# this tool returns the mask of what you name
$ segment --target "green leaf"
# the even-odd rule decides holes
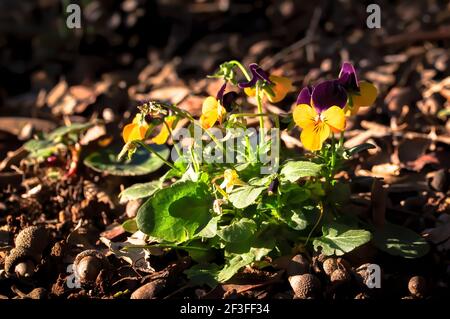
[[[260,195],[267,187],[265,186],[255,186],[247,185],[234,189],[229,195],[229,200],[236,208],[241,209],[245,208],[255,203],[256,200]]]
[[[239,242],[243,242],[250,238],[256,231],[257,226],[254,221],[247,218],[242,218],[239,220],[234,222],[227,226],[222,227],[217,233],[222,239],[228,242],[234,243]]]
[[[218,283],[217,278],[220,268],[216,263],[212,263],[210,264],[200,264],[192,266],[191,268],[184,271],[190,281],[191,284],[198,286],[207,285],[212,288],[216,287]]]
[[[56,146],[52,141],[46,140],[41,140],[34,139],[30,140],[24,144],[24,149],[31,153],[28,155],[33,158],[42,159],[44,159],[52,155],[56,150]]]
[[[134,233],[138,231],[137,223],[135,218],[127,220],[121,224],[124,230],[130,233]]]
[[[379,229],[374,230],[373,241],[376,247],[392,255],[401,256],[405,258],[418,258],[426,255],[429,251],[429,245],[423,238],[413,231],[405,227],[386,222],[383,229],[377,230]]]
[[[126,202],[132,200],[149,197],[159,189],[162,187],[162,183],[158,180],[154,181],[153,181],[145,183],[138,183],[131,186],[122,191],[119,195],[121,202]]]
[[[207,225],[211,218],[210,208],[212,205],[212,198],[207,186],[205,183],[198,183],[190,181],[176,182],[169,187],[158,191],[142,205],[138,211],[137,218],[137,223],[140,230],[149,235],[170,242],[182,242],[187,240],[193,238],[196,233],[201,230]]]
[[[142,148],[137,149],[132,159],[124,161],[120,161],[116,158],[120,150],[115,147],[112,147],[93,152],[84,159],[84,164],[95,171],[117,176],[133,176],[146,175],[159,169],[165,163],[159,158],[149,153],[149,152]],[[164,159],[168,159],[170,152],[166,146],[162,145],[152,145],[151,147],[161,155]]]
[[[347,148],[344,152],[344,158],[347,159],[351,158],[354,155],[369,149],[373,149],[376,148],[375,146],[369,143],[364,143],[348,149]]]
[[[227,281],[233,277],[241,268],[247,265],[248,265],[254,261],[255,257],[253,253],[247,253],[245,254],[241,254],[233,256],[219,273],[217,277],[218,281],[222,283]]]
[[[282,207],[280,214],[280,218],[291,228],[295,230],[301,230],[305,229],[308,225],[309,223],[301,209],[283,208]]]
[[[358,229],[352,229],[347,226],[333,222],[329,225],[323,225],[322,230],[323,236],[315,239],[312,244],[317,251],[319,247],[322,247],[322,253],[326,255],[335,255],[339,256],[351,251],[356,248],[370,241],[371,235],[369,231]]]
[[[220,217],[217,216],[212,218],[211,219],[205,227],[199,232],[198,232],[197,236],[203,238],[212,238],[216,236],[217,234],[217,225],[220,218]]]
[[[67,126],[60,127],[49,133],[48,138],[50,140],[54,140],[68,134],[73,134],[73,133],[77,134],[87,130],[88,129],[94,126],[97,123],[88,122],[90,123],[75,123],[71,125]]]
[[[288,181],[292,183],[296,182],[299,178],[308,177],[318,176],[321,170],[322,165],[307,161],[288,161],[282,168],[280,174],[280,179],[283,183]]]

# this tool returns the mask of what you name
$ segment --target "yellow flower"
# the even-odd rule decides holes
[[[238,175],[236,171],[231,169],[226,169],[224,172],[224,179],[220,186],[220,188],[225,189],[227,193],[231,192],[234,186],[242,186],[246,185],[244,182],[240,180]]]
[[[321,149],[324,141],[328,138],[331,132],[342,132],[345,128],[346,121],[344,110],[337,106],[332,106],[318,113],[315,108],[307,104],[298,104],[293,111],[293,118],[297,126],[303,129],[302,130],[300,138],[304,148],[312,151],[316,151]]]
[[[281,101],[285,98],[287,94],[293,90],[292,81],[286,77],[271,75],[269,76],[270,81],[274,84],[271,88],[273,95],[271,95],[267,89],[263,89],[264,94],[271,103],[276,103]],[[256,94],[256,89],[252,87],[247,87],[249,88],[244,88],[244,92],[249,96],[254,97]]]
[[[214,126],[217,121],[222,125],[222,121],[226,114],[226,109],[221,105],[219,100],[214,97],[210,96],[204,100],[202,107],[202,114],[200,118],[200,124],[204,129],[208,129]]]
[[[166,142],[172,131],[174,122],[175,122],[176,118],[177,117],[173,115],[165,118],[160,131],[156,136],[152,138],[153,142],[160,145],[166,143]]]
[[[359,93],[349,93],[349,100],[353,101],[351,107],[348,103],[344,109],[346,116],[355,115],[358,111],[360,107],[366,107],[371,105],[375,102],[378,92],[377,88],[372,84],[363,80],[358,83],[359,87]]]
[[[142,114],[138,113],[133,120],[132,123],[126,125],[123,129],[122,135],[125,142],[126,143],[128,143],[135,140],[143,140],[146,136],[149,126],[146,122]]]

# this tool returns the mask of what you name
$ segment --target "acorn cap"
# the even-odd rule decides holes
[[[27,250],[31,250],[35,255],[37,254],[41,255],[44,250],[48,244],[49,240],[48,232],[44,227],[36,226],[29,226],[20,231],[16,238],[15,243],[16,247],[21,247]]]
[[[308,259],[304,256],[300,254],[297,254],[290,259],[287,266],[287,274],[288,276],[301,275],[307,273],[308,273],[310,266]]]
[[[26,250],[21,247],[17,247],[12,249],[6,257],[5,260],[4,268],[7,274],[14,274],[16,265],[22,262],[26,262],[30,260],[36,264],[40,263],[40,255],[38,256],[34,256],[29,252],[31,251]]]
[[[295,294],[295,297],[301,299],[306,299],[318,297],[320,292],[321,285],[319,279],[315,276],[311,274],[304,274],[302,275],[298,275],[289,277],[289,281],[292,288]]]

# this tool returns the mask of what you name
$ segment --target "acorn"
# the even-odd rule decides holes
[[[163,279],[157,279],[145,284],[134,291],[131,296],[131,299],[155,299],[160,292],[165,288],[167,280]]]
[[[307,258],[300,254],[297,254],[290,259],[287,266],[287,275],[290,276],[301,275],[305,274],[309,272],[310,264]]]
[[[319,279],[315,276],[311,274],[305,274],[301,275],[297,275],[289,277],[289,282],[295,294],[295,298],[302,299],[306,299],[317,298],[320,293],[321,285]]]
[[[45,228],[36,226],[31,226],[22,230],[18,235],[15,241],[16,247],[11,250],[5,260],[5,272],[10,275],[14,273],[19,277],[30,277],[34,274],[36,265],[40,263],[43,251],[46,247],[49,239],[48,234]]]
[[[349,273],[346,269],[337,269],[335,270],[334,270],[330,277],[330,281],[335,284],[339,284],[347,282],[351,280],[351,277]]]
[[[425,296],[426,292],[426,281],[424,277],[420,276],[414,276],[409,280],[408,287],[409,292],[414,296],[418,298],[422,298]]]
[[[326,275],[331,276],[331,275],[334,271],[338,269],[338,264],[336,259],[334,258],[328,258],[323,262],[322,267],[323,269],[326,274]]]
[[[74,273],[82,285],[93,285],[102,269],[109,269],[109,263],[104,255],[100,252],[96,250],[85,250],[77,255],[74,262]]]

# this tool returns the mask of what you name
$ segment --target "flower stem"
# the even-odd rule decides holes
[[[230,60],[229,63],[238,67],[241,71],[247,80],[248,81],[252,80],[247,70],[239,61],[235,60]]]
[[[261,88],[259,82],[258,82],[256,86],[256,92],[257,104],[258,112],[259,114],[263,114],[262,100],[261,95]],[[259,119],[260,131],[260,146],[262,146],[265,140],[265,132],[264,121],[263,117],[260,117]]]
[[[162,157],[159,153],[154,150],[149,146],[142,141],[138,140],[132,142],[141,146],[147,150],[150,153],[156,156],[161,160],[167,165],[173,169],[178,170],[178,171],[180,170],[171,163]]]

